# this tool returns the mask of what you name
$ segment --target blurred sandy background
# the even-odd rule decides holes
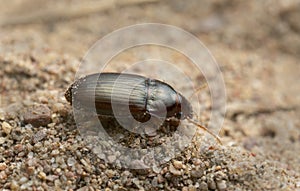
[[[200,0],[176,1],[140,0],[100,1],[90,0],[86,1],[72,0],[56,1],[34,0],[14,0],[1,2],[0,11],[0,116],[1,147],[0,154],[0,188],[11,189],[37,190],[58,189],[87,189],[93,190],[107,187],[112,190],[132,189],[207,190],[300,190],[300,160],[299,156],[300,144],[300,84],[300,0],[254,0],[250,1],[234,0]],[[177,179],[177,184],[171,181],[161,172],[149,174],[133,173],[126,176],[138,181],[127,187],[116,181],[112,177],[124,177],[124,170],[106,166],[90,170],[83,168],[83,172],[76,171],[68,164],[60,170],[50,162],[52,158],[68,161],[74,154],[62,150],[60,146],[72,143],[69,139],[76,140],[78,132],[64,129],[71,123],[66,119],[70,117],[70,108],[63,97],[64,91],[72,81],[81,59],[92,44],[108,33],[125,26],[146,22],[153,22],[173,25],[183,28],[196,36],[205,44],[215,57],[223,72],[227,94],[227,112],[221,136],[225,146],[216,151],[222,154],[211,158],[224,160],[219,171],[225,175],[219,182],[214,165],[210,163],[202,170],[204,174],[195,179],[187,172],[181,169],[184,176],[179,176],[171,172]],[[24,129],[22,113],[35,104],[46,104],[52,113],[50,126],[29,130]],[[52,149],[47,150],[35,150],[35,143],[31,141],[33,134],[43,131],[41,141],[44,148],[49,143]],[[29,153],[37,158],[32,171],[28,172],[30,166],[27,162]],[[95,166],[92,155],[86,154],[89,166]],[[187,158],[177,159],[189,167]],[[81,145],[80,153],[90,153]],[[163,178],[163,182],[152,182],[156,178]],[[50,153],[53,148],[58,150],[60,154]],[[110,184],[100,179],[105,176]],[[50,169],[46,170],[41,167],[48,165]],[[114,176],[108,174],[108,170],[113,172]],[[86,165],[81,160],[78,165]],[[167,164],[168,169],[174,170]],[[216,182],[211,183],[210,178]]]

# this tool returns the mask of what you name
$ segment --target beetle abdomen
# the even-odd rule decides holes
[[[102,73],[100,74],[92,74],[78,80],[70,87],[66,93],[67,100],[71,103],[75,100],[82,108],[89,109],[95,107],[99,115],[115,116],[112,108],[112,102],[118,107],[129,107],[132,113],[137,112],[145,112],[146,108],[146,99],[147,79],[141,76],[133,75],[126,74],[110,73]],[[91,100],[93,97],[95,101]],[[73,100],[71,99],[73,94]]]

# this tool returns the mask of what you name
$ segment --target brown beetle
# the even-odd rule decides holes
[[[114,112],[112,106],[112,101],[120,107],[128,107],[132,116],[139,122],[146,122],[152,117],[167,119],[174,118],[180,120],[187,119],[192,123],[208,132],[220,142],[219,138],[205,127],[192,120],[193,114],[192,106],[185,97],[176,91],[168,84],[158,80],[144,77],[139,75],[119,73],[95,73],[97,74],[92,74],[79,79],[73,83],[65,93],[65,97],[71,105],[74,99],[80,107],[87,109],[95,107],[98,115],[105,116],[114,117]],[[91,97],[95,96],[95,102],[91,102]]]

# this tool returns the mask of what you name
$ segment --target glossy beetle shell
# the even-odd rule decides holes
[[[151,116],[165,118],[175,117],[179,119],[192,118],[192,108],[190,104],[184,96],[177,92],[169,85],[161,81],[144,77],[139,75],[118,73],[95,73],[79,79],[72,84],[66,92],[65,95],[66,99],[71,103],[75,100],[83,108],[87,109],[95,107],[98,115],[110,116],[113,117],[114,115],[112,107],[112,101],[117,105],[121,107],[129,107],[132,116],[137,120],[142,122],[148,120]],[[95,102],[91,102],[91,98],[95,98]]]

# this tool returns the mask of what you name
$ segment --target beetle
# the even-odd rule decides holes
[[[112,101],[121,107],[129,107],[129,110],[134,119],[140,122],[147,122],[151,117],[158,118],[162,118],[167,120],[174,118],[178,120],[182,120],[186,119],[198,127],[201,128],[209,133],[221,144],[219,137],[200,124],[193,120],[193,110],[189,101],[181,94],[168,84],[159,80],[145,77],[140,75],[123,73],[94,73],[96,74],[91,74],[77,80],[69,87],[65,93],[66,100],[72,105],[74,100],[81,107],[88,109],[94,107],[99,116],[103,116],[114,117],[114,113],[112,103]],[[91,97],[95,99],[95,102],[91,101]]]

